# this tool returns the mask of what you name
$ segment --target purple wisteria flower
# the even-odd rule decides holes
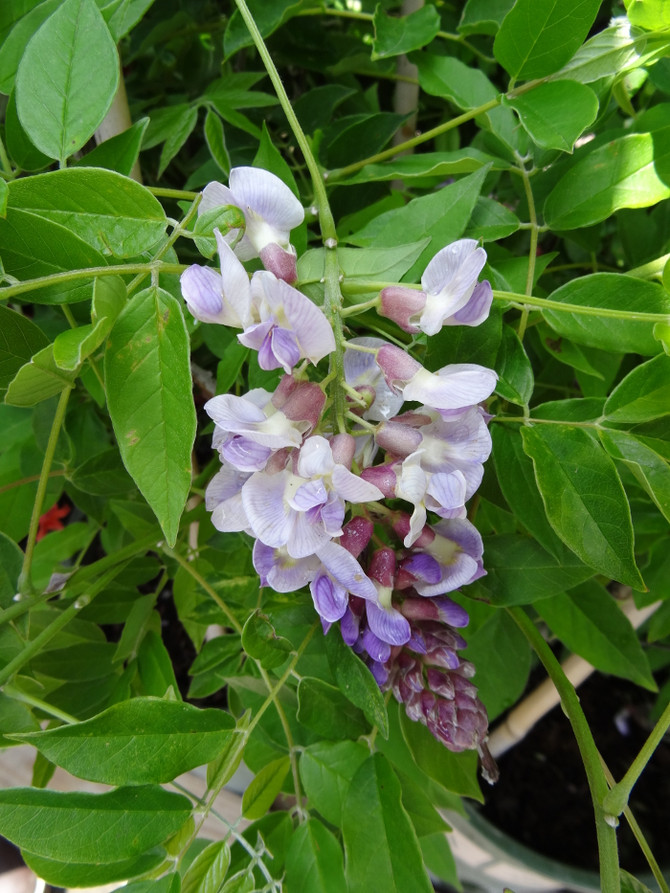
[[[308,438],[300,449],[294,471],[288,468],[275,474],[255,473],[245,483],[242,489],[242,503],[248,526],[261,542],[274,548],[285,547],[291,558],[303,558],[316,554],[330,540],[341,535],[347,503],[363,503],[375,501],[383,496],[378,488],[352,473],[344,464],[338,463],[328,440],[318,434]]]
[[[386,344],[377,351],[377,362],[383,373],[389,387],[401,394],[406,401],[417,401],[437,410],[460,410],[481,402],[491,395],[497,383],[497,374],[493,370],[474,364],[455,364],[446,366],[434,373],[430,372],[400,348]]]
[[[265,267],[279,278],[292,283],[296,278],[296,252],[289,240],[291,230],[304,221],[304,209],[289,187],[275,175],[261,168],[238,167],[231,170],[228,187],[214,181],[206,186],[198,210],[198,215],[221,206],[233,205],[244,213],[246,227],[242,238],[236,241],[240,231],[233,230],[225,236],[227,242],[234,243],[235,254],[242,260],[260,257]]]
[[[403,286],[391,286],[383,289],[380,295],[380,314],[393,320],[404,330],[411,333],[423,332],[433,336],[445,325],[478,325],[488,317],[493,297],[491,286],[487,280],[478,284],[477,279],[486,261],[486,253],[474,239],[461,239],[442,249],[432,258],[421,278],[422,292]]]
[[[181,276],[182,293],[193,316],[204,322],[221,324],[245,330],[237,337],[242,343],[258,351],[259,365],[266,370],[281,368],[288,373],[302,359],[308,358],[314,365],[336,348],[331,325],[321,310],[308,298],[281,279],[266,271],[255,272],[250,282],[246,271],[218,230],[215,231],[220,261],[220,275],[208,268],[197,265],[189,267]]]
[[[273,395],[262,389],[255,389],[240,397],[228,394],[214,397],[205,404],[205,410],[215,423],[212,446],[220,452],[221,458],[240,471],[251,472],[264,470],[272,453],[282,449],[300,446],[304,435],[314,427],[313,410],[317,407],[319,414],[325,402],[325,396],[317,384],[309,382],[295,383],[292,396],[284,403],[284,410],[276,408]],[[311,405],[305,405],[301,413],[299,407],[307,399]]]

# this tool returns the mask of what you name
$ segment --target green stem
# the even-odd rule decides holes
[[[22,652],[0,670],[0,688],[4,685],[11,677],[35,655],[40,652],[47,643],[76,616],[79,611],[90,603],[125,567],[125,562],[119,562],[117,552],[117,563],[106,574],[96,581],[94,585],[84,594],[74,599],[72,603],[59,614],[35,639],[28,642]]]
[[[523,159],[515,152],[518,163],[518,169],[521,175],[528,207],[530,226],[530,240],[528,266],[525,293],[528,297],[532,296],[535,275],[536,259],[538,239],[538,224],[534,198],[529,176]],[[524,306],[519,323],[517,333],[520,340],[522,341],[527,327],[529,312],[528,306]]]
[[[534,297],[523,294],[494,290],[493,295],[494,300],[503,301],[514,305],[535,307],[541,310],[555,310],[580,315],[636,321],[649,322],[670,322],[670,313],[650,313],[579,305],[542,298]],[[398,286],[398,282],[378,281],[352,278],[345,281],[343,288],[346,297],[371,292],[378,292],[387,287]],[[403,283],[403,287],[420,289],[422,286]]]
[[[31,475],[13,482],[0,486],[0,494],[29,483],[32,483],[40,479],[41,475]],[[57,477],[62,477],[66,475],[65,470],[58,470],[54,471],[51,471],[48,476],[50,480]]]
[[[111,266],[89,268],[52,274],[0,288],[0,300],[12,298],[19,295],[51,286],[83,279],[130,274],[149,274],[156,265],[155,261],[150,263],[138,264],[122,264]],[[158,264],[160,273],[170,273],[181,274],[188,266],[184,264],[162,263]]]
[[[346,397],[341,384],[344,380],[343,358],[342,295],[340,287],[340,270],[337,255],[337,230],[327,196],[324,181],[308,140],[298,120],[275,65],[252,16],[244,0],[234,0],[243,18],[272,83],[289,125],[301,150],[311,177],[321,233],[326,252],[324,268],[324,311],[332,326],[335,339],[335,349],[330,358],[331,370],[334,374],[331,394],[333,411],[337,431],[346,432],[345,415]]]
[[[507,609],[532,646],[553,682],[560,696],[563,709],[569,720],[578,745],[586,773],[594,809],[600,864],[601,890],[605,893],[621,893],[616,830],[608,821],[610,814],[602,806],[608,791],[608,785],[593,737],[574,687],[567,678],[554,654],[526,613],[520,607],[512,607]]]
[[[12,621],[27,613],[30,609],[51,598],[62,596],[62,592],[51,592],[47,593],[41,593],[30,597],[22,598],[0,612],[0,626]]]
[[[636,840],[662,893],[670,893],[670,888],[664,878],[661,870],[645,837],[630,808],[626,806],[623,811],[624,816]],[[614,779],[606,764],[601,758],[602,767],[610,787],[614,787]]]
[[[242,631],[242,626],[223,600],[216,591],[196,570],[191,563],[182,557],[178,552],[174,551],[164,544],[162,548],[165,554],[177,562],[200,586],[212,599],[222,611],[225,615],[229,625],[233,629],[240,635]]]
[[[381,162],[386,160],[424,143],[465,123],[482,114],[499,106],[500,100],[496,98],[472,110],[466,112],[412,138],[388,149],[355,163],[324,173],[324,177],[328,183],[336,182],[356,172],[369,164]]]
[[[19,594],[26,594],[31,588],[31,570],[33,555],[48,483],[49,477],[58,439],[65,416],[68,402],[72,388],[68,385],[60,395],[46,448],[31,517],[24,559],[19,580]]]
[[[15,175],[12,169],[12,165],[5,149],[4,142],[0,138],[0,163],[4,172],[8,179],[13,179]]]
[[[284,710],[279,700],[275,699],[274,705],[282,727],[287,744],[295,793],[298,809],[302,811],[302,799],[297,756],[291,730]],[[267,687],[268,691],[272,691],[272,686],[270,676],[259,663],[258,665],[260,674]]]
[[[22,702],[58,719],[67,724],[74,724],[80,721],[77,718],[23,691],[8,683],[5,685],[3,690],[6,695],[14,700]]]
[[[178,200],[191,201],[195,200],[199,195],[200,193],[159,187],[144,187],[155,196],[158,197],[174,198]]]
[[[659,720],[622,779],[609,792],[603,802],[604,809],[614,816],[619,816],[628,802],[632,790],[653,754],[655,750],[662,740],[670,726],[670,704],[667,704]]]
[[[328,201],[321,173],[308,141],[296,116],[277,69],[250,11],[245,0],[234,0],[247,27],[272,83],[289,125],[301,150],[311,177],[315,194],[315,202],[319,210],[319,219],[321,231],[324,242],[329,239],[337,240],[336,228]]]

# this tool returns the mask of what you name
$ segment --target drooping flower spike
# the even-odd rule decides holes
[[[240,209],[244,215],[246,226],[243,237],[236,241],[240,232],[232,230],[226,237],[227,242],[234,243],[235,254],[242,260],[249,260],[259,256],[266,268],[285,281],[294,282],[296,278],[296,252],[289,240],[291,230],[300,225],[304,219],[304,210],[300,202],[282,180],[270,172],[260,168],[238,167],[231,170],[228,187],[214,181],[206,186],[198,210],[198,215],[221,206],[231,205]]]

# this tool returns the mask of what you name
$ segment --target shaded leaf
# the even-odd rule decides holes
[[[337,840],[318,819],[310,818],[299,826],[292,836],[286,857],[286,887],[295,893],[347,893],[348,889],[345,881],[342,850]]]
[[[539,425],[522,429],[524,450],[533,460],[536,478],[549,520],[556,532],[581,560],[603,574],[642,591],[645,587],[636,565],[633,553],[633,533],[628,502],[612,460],[592,437],[582,429],[559,425]]]
[[[402,804],[400,784],[386,758],[379,753],[367,758],[355,775],[343,807],[342,828],[346,858],[347,889],[352,893],[367,893],[371,890],[411,890],[417,893],[429,893],[433,889],[426,872],[415,832]]]
[[[380,3],[376,8],[373,22],[374,28],[373,49],[372,56],[373,60],[409,53],[426,45],[432,41],[440,29],[441,24],[439,14],[433,5],[424,6],[409,14],[398,17],[387,16]]]
[[[285,756],[271,762],[263,767],[245,790],[242,801],[242,815],[246,818],[251,820],[258,819],[265,815],[271,807],[280,791],[290,769],[290,758]]]
[[[652,691],[657,690],[646,656],[636,633],[610,593],[596,581],[589,581],[565,594],[537,603],[536,608],[556,636],[571,650],[581,656],[600,671],[628,679]]]
[[[191,388],[189,341],[180,306],[175,298],[160,288],[150,287],[134,297],[117,318],[109,339],[105,356],[105,376],[109,410],[124,464],[157,517],[170,544],[175,543],[180,518],[190,489],[191,479],[191,450],[195,434],[196,421]]]

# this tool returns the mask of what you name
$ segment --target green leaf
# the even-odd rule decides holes
[[[413,199],[405,206],[381,214],[348,240],[352,243],[364,247],[393,247],[407,244],[407,233],[416,233],[431,237],[431,241],[405,276],[405,281],[412,281],[420,276],[432,256],[443,247],[461,236],[470,218],[488,169],[482,168],[476,172],[431,194]]]
[[[170,656],[159,635],[150,629],[142,640],[137,656],[138,671],[142,687],[142,693],[160,698],[180,699],[179,690]]]
[[[92,324],[66,330],[57,336],[54,343],[54,359],[59,368],[69,371],[76,371],[81,363],[101,346],[111,330],[115,321],[126,302],[127,296],[126,285],[120,277],[100,277],[94,281],[93,289]]]
[[[307,747],[301,755],[299,766],[301,780],[311,804],[325,819],[336,827],[340,827],[342,819],[342,806],[356,771],[369,755],[369,751],[361,744],[351,741],[334,742],[322,741]]]
[[[134,483],[123,466],[118,449],[110,448],[92,457],[76,467],[69,477],[72,483],[80,490],[91,495],[109,497],[131,492],[135,489]]]
[[[121,1],[111,4],[112,8],[111,14],[107,14],[108,6],[102,11],[115,42],[118,43],[140,20],[148,9],[153,4],[154,0],[119,0]]]
[[[624,75],[642,64],[642,46],[638,34],[632,34],[629,24],[624,17],[614,19],[613,24],[597,33],[583,44],[565,66],[558,72],[557,77],[566,78],[584,83],[592,83],[604,79],[610,80]]]
[[[84,722],[20,736],[22,740],[33,745],[50,760],[77,777],[117,786],[170,782],[179,775],[214,759],[226,744],[235,725],[230,715],[221,710],[209,709],[202,710],[184,703],[153,698],[136,698],[114,705],[97,716]]]
[[[110,335],[105,356],[105,376],[109,410],[124,464],[157,517],[170,545],[175,543],[180,518],[189,493],[191,481],[191,450],[195,435],[196,422],[191,387],[189,341],[180,306],[176,299],[160,288],[150,287],[137,295],[121,312]]]
[[[487,608],[488,618],[473,632],[467,634],[468,648],[462,653],[464,658],[471,661],[477,669],[474,679],[479,697],[486,707],[491,721],[515,703],[524,691],[530,670],[532,653],[529,644],[510,616],[504,611]]]
[[[563,230],[589,226],[607,219],[618,209],[647,207],[670,197],[670,133],[668,128],[651,133],[632,133],[616,139],[589,152],[562,176],[547,198],[544,207],[545,222],[553,230]]]
[[[166,139],[161,153],[157,175],[158,179],[160,179],[170,163],[183,146],[194,129],[197,122],[198,114],[198,110],[197,106],[191,107],[187,106],[184,111],[180,113],[176,120],[174,127],[170,130]]]
[[[297,690],[298,700],[298,721],[311,730],[328,739],[339,740],[358,737],[369,732],[369,726],[362,712],[340,693],[339,689],[315,677],[301,677]]]
[[[610,273],[597,273],[572,280],[559,288],[549,296],[550,300],[613,311],[623,310],[644,313],[670,313],[670,298],[663,288],[655,283],[626,275]],[[542,310],[543,316],[555,331],[579,344],[620,353],[624,352],[639,353],[646,356],[654,356],[663,350],[653,335],[653,322],[616,318],[616,314],[608,317],[557,310]]]
[[[387,738],[389,733],[388,718],[384,699],[378,684],[367,667],[344,642],[340,636],[325,636],[324,642],[329,663],[340,690],[353,704],[361,709],[370,723],[378,727],[383,737]]]
[[[48,340],[40,328],[24,316],[0,303],[0,392],[4,392],[9,384],[23,365],[29,362],[32,356],[37,353],[48,344]]]
[[[633,557],[633,532],[627,498],[612,460],[592,437],[582,429],[561,425],[538,425],[522,429],[524,450],[533,460],[536,478],[550,523],[558,535],[580,559],[601,573],[642,592],[645,587]]]
[[[0,531],[0,608],[5,608],[10,606],[18,590],[18,580],[23,562],[23,552],[15,542]]]
[[[337,181],[339,185],[354,185],[362,183],[400,179],[407,182],[418,180],[433,180],[438,182],[456,174],[470,173],[479,169],[485,165],[491,165],[492,170],[508,169],[508,162],[471,147],[466,147],[457,151],[449,152],[432,152],[402,156],[384,163],[366,164],[359,172],[345,179]]]
[[[281,789],[290,769],[290,758],[286,756],[270,762],[260,770],[244,792],[242,803],[242,814],[246,819],[253,820],[258,819],[266,814],[274,802]]]
[[[242,631],[242,646],[248,655],[260,661],[267,670],[283,665],[293,649],[291,642],[284,637],[277,634],[269,618],[258,609],[248,619]]]
[[[0,746],[6,748],[16,744],[16,742],[7,737],[8,734],[39,730],[39,723],[25,704],[3,693],[0,693]]]
[[[124,881],[128,878],[142,875],[153,870],[165,860],[165,850],[155,849],[149,853],[130,859],[104,864],[97,863],[93,864],[77,863],[69,859],[62,861],[54,860],[31,853],[23,849],[22,854],[24,860],[37,876],[53,886],[62,888],[85,887],[92,884],[101,885],[117,881]],[[160,890],[156,893],[165,893]]]
[[[77,863],[112,863],[139,857],[177,831],[190,816],[192,804],[185,796],[165,791],[156,785],[131,788],[119,788],[105,794],[95,794],[19,788],[0,790],[0,833],[27,852],[53,860]]]
[[[107,262],[101,254],[65,227],[53,222],[10,207],[5,218],[0,218],[0,251],[5,271],[20,280],[25,280],[90,267],[106,266]],[[35,303],[73,303],[90,299],[91,282],[76,277],[74,280],[38,289],[30,294],[30,300]]]
[[[206,116],[204,130],[206,142],[212,157],[218,166],[227,177],[230,173],[231,165],[230,157],[226,145],[223,125],[220,116],[208,109]]]
[[[436,56],[425,52],[411,57],[419,69],[419,80],[422,90],[428,93],[448,100],[463,110],[475,109],[490,103],[491,108],[480,115],[479,121],[503,140],[507,145],[515,146],[518,141],[514,133],[518,126],[514,117],[510,110],[500,105],[499,91],[481,70],[468,65],[453,56]]]
[[[517,0],[503,21],[494,41],[494,56],[514,80],[527,80],[544,77],[556,71],[569,61],[585,39],[597,15],[601,0]]]
[[[30,139],[38,149],[50,157],[63,161],[84,145],[104,118],[116,93],[119,77],[119,61],[114,41],[95,3],[91,0],[65,0],[43,24],[29,43],[18,68],[16,79],[16,95],[18,116]],[[95,59],[95,77],[91,77],[91,59]]]
[[[657,690],[646,656],[636,633],[610,593],[594,580],[580,585],[569,593],[539,602],[536,606],[538,613],[549,625],[554,634],[572,651],[580,655],[598,670],[628,679],[652,691]]]
[[[375,60],[405,54],[429,44],[434,39],[441,27],[440,17],[436,9],[433,5],[424,6],[409,14],[398,17],[391,17],[384,12],[382,5],[378,4],[375,10],[373,21],[374,31],[372,59]]]
[[[613,458],[622,461],[632,472],[637,480],[646,491],[665,518],[670,522],[670,466],[668,461],[629,432],[611,430],[600,430],[599,434],[604,447]]]
[[[400,772],[398,778],[401,784],[403,805],[409,815],[418,838],[434,833],[444,832],[451,830],[443,817],[438,813],[430,799],[423,789],[408,776]]]
[[[428,339],[425,367],[432,372],[444,366],[446,356],[450,363],[473,363],[493,367],[497,356],[502,336],[502,317],[500,308],[493,306],[487,320],[477,327],[461,326],[445,326],[434,336]]]
[[[495,241],[506,237],[517,231],[521,225],[517,216],[503,204],[485,196],[480,196],[476,203],[469,223],[464,233],[464,237],[474,238],[478,241]]]
[[[556,558],[560,559],[565,551],[563,543],[557,536],[547,520],[543,502],[535,481],[532,462],[523,450],[519,427],[505,424],[496,424],[491,426],[491,433],[493,445],[493,456],[499,484],[506,501],[520,522],[538,541],[542,546]]]
[[[32,215],[47,219],[61,225],[104,255],[124,258],[133,257],[151,249],[165,235],[167,219],[160,203],[148,190],[134,180],[112,171],[94,168],[79,167],[53,171],[32,177],[17,179],[10,186],[10,206]]]
[[[346,870],[347,890],[351,893],[367,893],[371,890],[410,890],[414,893],[429,893],[433,889],[425,870],[417,838],[409,818],[402,804],[400,784],[386,758],[378,753],[369,757],[361,766],[355,775],[343,808],[342,829],[346,858]]]
[[[58,394],[66,388],[72,386],[77,374],[59,368],[54,361],[54,345],[50,344],[33,356],[30,362],[21,367],[9,384],[5,396],[5,402],[11,405],[20,406],[32,406]]]
[[[477,778],[477,756],[475,751],[467,751],[456,753],[449,751],[442,743],[438,742],[423,724],[409,719],[400,705],[398,710],[403,737],[419,768],[442,787],[453,793],[472,798],[481,802],[483,799]]]
[[[513,5],[514,0],[466,0],[458,27],[459,32],[466,36],[472,34],[482,34],[495,35],[507,13]]]
[[[8,152],[15,163],[24,171],[32,171],[41,170],[51,165],[52,160],[37,149],[29,139],[18,117],[16,106],[15,92],[11,93],[5,113],[5,138]],[[8,192],[6,183],[4,191]]]
[[[670,415],[670,356],[660,355],[634,368],[616,387],[611,393],[605,404],[604,413],[608,421],[618,423],[639,423]]]
[[[332,168],[343,166],[360,159],[372,156],[383,149],[407,119],[407,115],[397,114],[389,112],[367,113],[350,115],[334,120],[325,128],[321,145],[325,163]]]
[[[624,0],[629,21],[632,25],[651,30],[667,28],[670,24],[670,12],[664,0]]]
[[[149,121],[149,117],[144,117],[123,132],[105,140],[81,158],[76,161],[76,166],[101,168],[117,172],[130,178],[137,161],[142,143]]]
[[[506,400],[521,406],[527,406],[532,395],[534,384],[533,374],[529,359],[521,342],[513,328],[506,324],[503,325],[502,340],[500,345],[496,362],[496,367],[499,377],[496,387],[496,392]]]
[[[503,534],[484,538],[488,577],[481,583],[488,593],[493,604],[503,606],[533,603],[539,599],[555,595],[579,583],[593,575],[593,570],[580,561],[572,552],[563,546],[564,556],[558,559],[544,550],[537,542],[518,534]]]
[[[203,849],[186,871],[181,886],[181,893],[218,893],[227,873],[230,863],[231,856],[229,847],[225,841],[216,841],[211,843]]]
[[[304,0],[273,0],[272,4],[261,0],[250,0],[248,6],[262,37],[266,38],[271,34],[300,9],[304,9],[306,5]],[[243,47],[253,45],[253,40],[245,23],[238,10],[235,10],[228,23],[224,37],[224,52],[227,59]]]
[[[159,878],[135,881],[129,883],[124,886],[124,892],[133,893],[179,893],[181,888],[179,874],[175,872],[163,876]]]
[[[343,853],[337,840],[318,819],[311,818],[299,826],[292,836],[286,858],[286,886],[294,893],[347,893],[343,864]]]
[[[596,94],[587,86],[571,80],[560,80],[541,84],[529,92],[505,101],[510,106],[517,112],[523,126],[535,143],[542,148],[572,152],[576,140],[588,126],[595,121],[599,106]]]
[[[0,13],[3,17],[3,32],[0,36],[0,42],[2,49],[0,56],[0,92],[9,95],[13,91],[17,69],[25,51],[26,46],[40,26],[60,4],[61,0],[48,0],[41,2],[27,4],[24,0],[19,3],[15,2],[3,5]],[[5,11],[10,14],[11,18],[9,22],[5,22]],[[7,25],[10,29],[8,33],[4,30]],[[29,10],[28,5],[34,7]]]

